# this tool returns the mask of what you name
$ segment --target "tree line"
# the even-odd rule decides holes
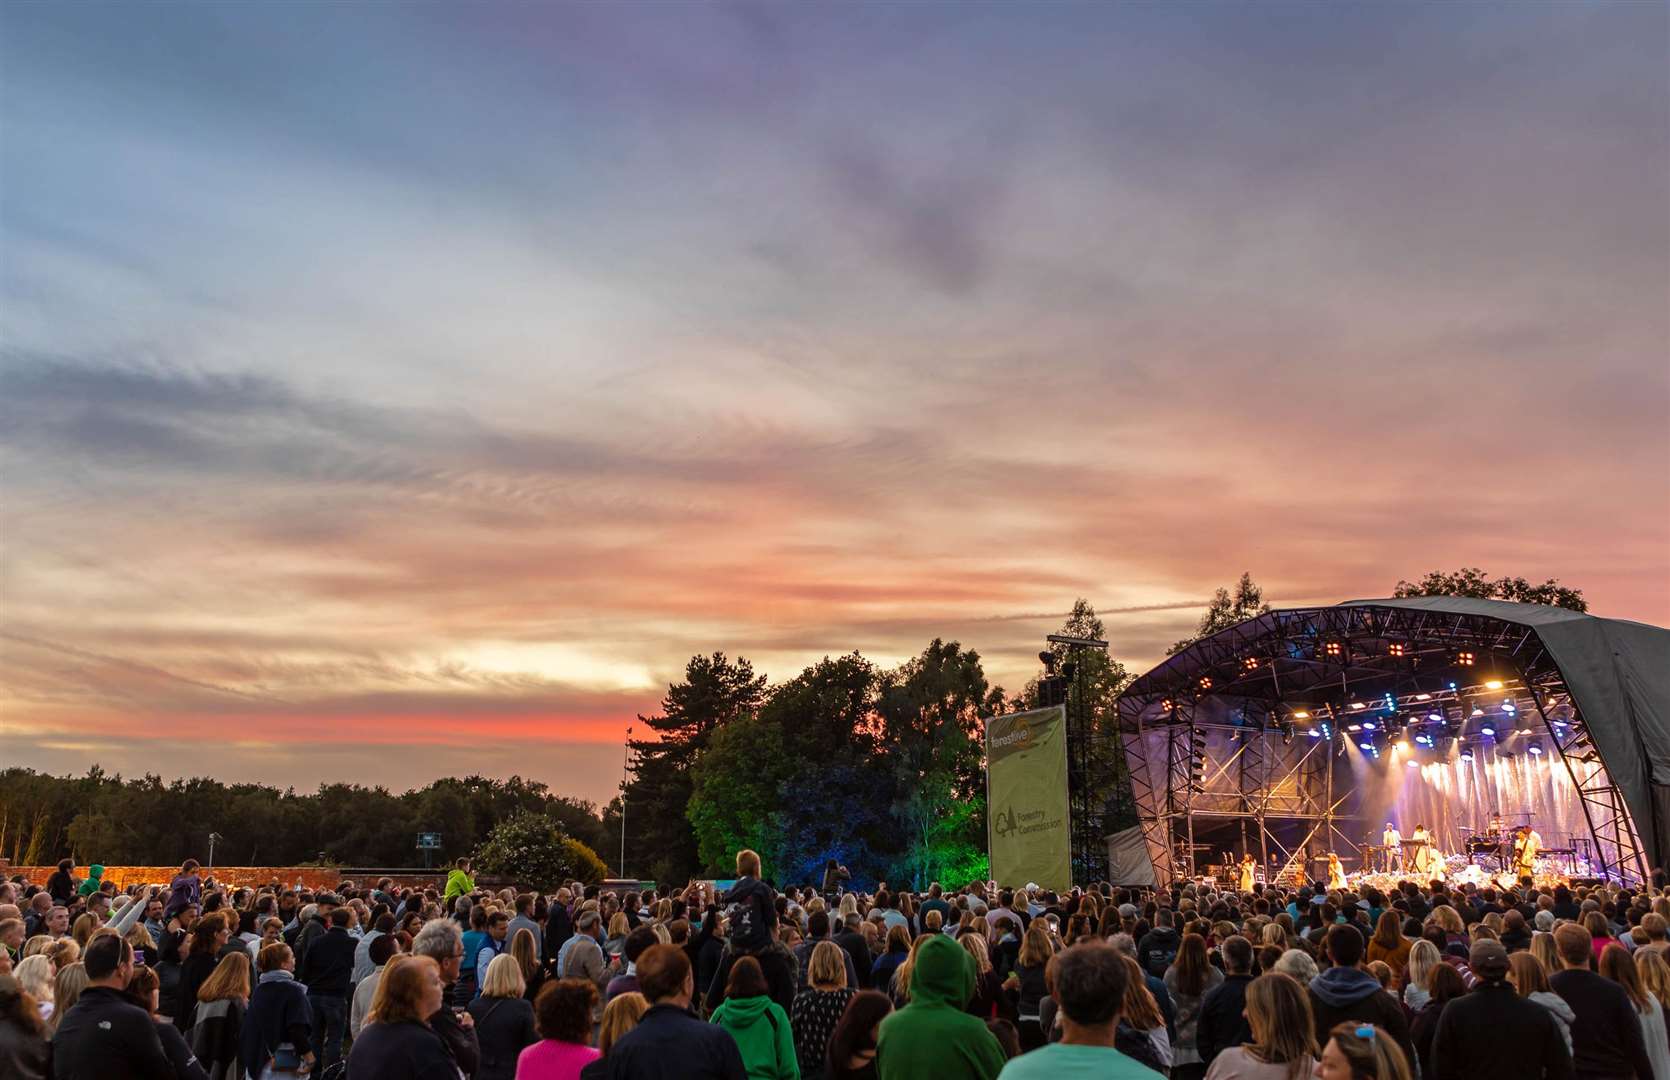
[[[95,765],[80,777],[56,777],[17,767],[0,771],[0,852],[15,865],[48,865],[64,857],[115,865],[173,865],[191,857],[206,861],[209,832],[219,833],[214,860],[223,865],[301,865],[315,863],[386,867],[421,865],[422,856],[415,846],[419,832],[440,832],[442,848],[433,855],[444,860],[476,851],[497,823],[525,810],[555,821],[565,834],[593,847],[606,846],[602,819],[593,803],[552,793],[545,784],[515,776],[503,781],[476,776],[440,779],[423,788],[396,794],[382,787],[327,783],[310,795],[259,784],[228,784],[202,777],[165,782],[155,774],[126,780]]]

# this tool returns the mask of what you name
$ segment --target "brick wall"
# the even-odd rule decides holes
[[[217,882],[237,886],[260,886],[276,880],[293,886],[299,878],[310,889],[335,887],[345,878],[361,885],[372,883],[385,876],[404,886],[444,886],[445,870],[306,867],[217,867],[199,873],[211,874]],[[106,866],[103,876],[120,888],[133,884],[167,884],[179,871],[180,867]],[[28,881],[42,885],[57,867],[13,867],[0,864],[0,873],[7,877],[22,873]],[[78,879],[88,877],[89,867],[80,865],[73,872]],[[478,878],[478,884],[489,884]]]

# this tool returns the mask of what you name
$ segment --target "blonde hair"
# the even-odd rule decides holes
[[[808,965],[808,981],[814,989],[841,989],[846,987],[846,964],[844,950],[830,941],[821,941],[813,948]]]
[[[1372,1035],[1366,1038],[1356,1033],[1362,1025],[1358,1020],[1337,1024],[1330,1032],[1330,1038],[1349,1063],[1353,1076],[1371,1076],[1379,1080],[1411,1080],[1412,1075],[1408,1059],[1399,1045],[1385,1030],[1377,1026],[1371,1026]]]
[[[224,999],[246,1001],[252,993],[250,959],[243,949],[224,957],[198,990],[197,1001],[205,1003]]]
[[[1541,962],[1545,971],[1551,973],[1560,969],[1557,949],[1552,932],[1538,932],[1534,933],[1529,952]]]
[[[958,940],[963,949],[973,957],[975,963],[977,976],[983,976],[993,968],[985,939],[977,933],[965,933]]]
[[[634,1028],[649,1007],[648,1001],[641,992],[632,991],[618,994],[610,1000],[603,1013],[597,1047],[601,1054],[606,1056],[616,1041],[626,1033]]]
[[[1261,1063],[1288,1066],[1288,1080],[1304,1080],[1310,1073],[1311,1060],[1319,1055],[1314,1033],[1313,1011],[1306,988],[1290,976],[1276,971],[1255,978],[1246,988],[1245,1014],[1253,1039],[1248,1049],[1251,1056]]]
[[[1662,952],[1656,948],[1639,948],[1634,954],[1641,982],[1644,988],[1662,1003],[1670,1002],[1670,963],[1667,963]]]
[[[611,918],[608,925],[607,934],[609,938],[625,937],[630,931],[630,925],[624,912],[618,910]]]
[[[22,986],[23,990],[38,1002],[54,1002],[54,986],[55,972],[50,960],[42,953],[23,958],[14,968],[13,975]]]
[[[100,918],[91,912],[85,912],[77,918],[72,926],[70,936],[78,946],[84,946],[89,938],[101,927]]]
[[[48,935],[38,934],[29,938],[25,943],[20,955],[20,959],[25,959],[31,956],[44,953],[53,945],[54,939]]]
[[[526,990],[526,984],[521,965],[515,956],[502,953],[491,960],[481,986],[481,996],[493,998],[520,998]]]
[[[54,1033],[64,1016],[77,1002],[89,983],[84,964],[78,961],[67,965],[58,971],[54,984],[54,1012],[48,1024],[48,1034]]]
[[[524,979],[524,984],[539,970],[540,962],[537,953],[537,947],[532,931],[524,927],[517,930],[512,938],[508,954],[515,959]]]
[[[742,849],[736,856],[736,873],[738,877],[751,876],[757,878],[761,876],[761,859],[758,853],[749,849]]]
[[[56,970],[78,961],[81,953],[81,946],[73,938],[65,937],[52,942],[43,952]]]
[[[1017,958],[1019,965],[1028,967],[1046,964],[1055,952],[1047,928],[1039,918],[1033,921],[1026,931]]]
[[[1435,944],[1423,938],[1414,942],[1409,953],[1408,966],[1409,977],[1407,985],[1426,988],[1431,970],[1443,961]]]
[[[1146,984],[1143,970],[1133,957],[1120,953],[1120,958],[1125,967],[1127,975],[1127,984],[1122,1010],[1125,1021],[1138,1031],[1147,1032],[1163,1026],[1165,1022],[1156,1000]]]

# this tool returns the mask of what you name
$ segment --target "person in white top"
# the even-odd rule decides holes
[[[1514,873],[1516,877],[1525,877],[1533,875],[1534,861],[1542,846],[1542,837],[1529,825],[1521,825],[1514,843]]]
[[[1383,833],[1382,843],[1385,850],[1385,868],[1387,872],[1396,872],[1402,869],[1401,834],[1392,822],[1388,822]]]
[[[1296,979],[1278,971],[1257,977],[1247,986],[1245,994],[1245,1013],[1252,1035],[1252,1042],[1221,1051],[1214,1057],[1205,1080],[1305,1080],[1313,1075],[1317,1063],[1318,1051],[1307,991]]]

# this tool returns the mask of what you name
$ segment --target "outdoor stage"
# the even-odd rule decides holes
[[[1141,825],[1109,839],[1110,879],[1126,883],[1233,877],[1234,867],[1250,854],[1264,880],[1328,880],[1326,856],[1338,855],[1349,880],[1394,886],[1398,880],[1513,880],[1502,865],[1469,862],[1469,842],[1492,833],[1499,848],[1521,824],[1536,829],[1545,855],[1532,876],[1550,885],[1576,878],[1640,884],[1670,851],[1670,787],[1654,777],[1670,777],[1670,631],[1533,605],[1444,597],[1357,601],[1333,607],[1270,612],[1200,640],[1133,682],[1119,701],[1119,749]],[[1406,838],[1423,826],[1434,851],[1445,856],[1432,873],[1387,872],[1380,838],[1388,823]]]

